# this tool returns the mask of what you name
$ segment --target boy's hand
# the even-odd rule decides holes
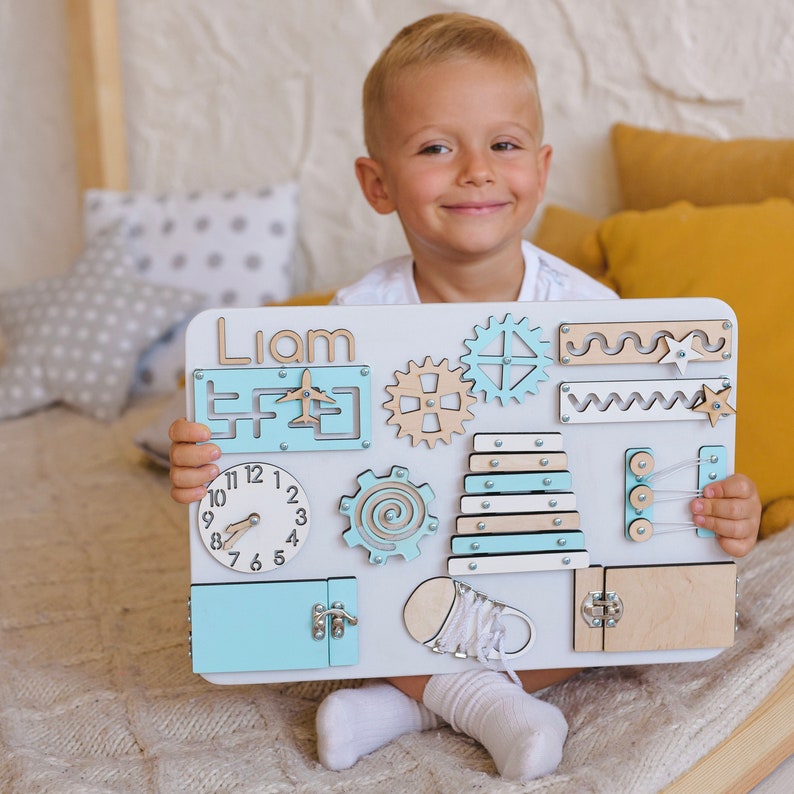
[[[198,444],[211,439],[211,431],[207,426],[181,418],[173,422],[169,429],[169,436],[172,442],[170,449],[170,478],[172,483],[171,496],[178,503],[187,504],[202,499],[206,493],[205,484],[215,478],[219,472],[219,467],[211,462],[220,458],[220,449],[214,444]]]
[[[707,485],[703,490],[703,496],[693,500],[691,507],[695,524],[716,533],[718,542],[724,551],[734,557],[741,557],[747,554],[756,542],[760,523],[761,511],[761,503],[755,484],[743,474],[734,474],[722,481]]]

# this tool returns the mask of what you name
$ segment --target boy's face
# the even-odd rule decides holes
[[[365,159],[372,174],[369,184],[359,165],[359,178],[370,203],[381,213],[397,211],[415,258],[456,262],[484,260],[501,253],[518,256],[522,231],[532,218],[544,192],[551,151],[537,140],[538,124],[536,97],[527,79],[514,66],[480,61],[458,61],[404,74],[393,92],[376,160]]]

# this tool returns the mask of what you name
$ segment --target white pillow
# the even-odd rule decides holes
[[[292,265],[295,248],[298,213],[298,188],[295,182],[273,187],[247,190],[155,194],[139,191],[87,190],[84,203],[84,232],[87,241],[116,221],[122,220],[126,228],[128,246],[139,276],[153,283],[196,290],[208,295],[204,307],[250,307],[288,298],[292,290]],[[187,321],[146,353],[139,362],[133,392],[165,393],[177,389],[184,370],[184,333]]]

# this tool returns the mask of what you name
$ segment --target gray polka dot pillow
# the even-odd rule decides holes
[[[126,228],[127,242],[138,275],[151,283],[198,290],[208,296],[202,309],[213,307],[250,307],[285,299],[291,294],[298,211],[297,183],[287,183],[276,187],[246,190],[155,194],[137,191],[88,190],[85,195],[84,230],[88,240],[115,221],[121,220]],[[177,389],[184,369],[184,333],[189,319],[142,356],[138,366],[133,391],[163,393]]]
[[[127,403],[137,363],[143,352],[177,324],[194,315],[205,299],[194,291],[155,285],[137,277],[126,247],[126,232],[119,222],[95,236],[70,272],[0,294],[0,326],[5,346],[5,356],[0,369],[0,419],[14,417],[60,402],[96,419],[108,421],[117,418]]]

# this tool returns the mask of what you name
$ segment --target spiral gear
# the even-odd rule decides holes
[[[421,366],[411,361],[406,372],[395,373],[398,383],[385,387],[392,399],[383,405],[393,413],[386,423],[398,426],[398,438],[410,436],[414,447],[424,440],[432,450],[438,440],[449,444],[453,433],[464,434],[463,422],[473,418],[473,414],[467,409],[477,400],[469,392],[470,382],[462,380],[462,368],[450,370],[448,360],[444,359],[437,365],[427,356]]]
[[[369,562],[383,566],[390,556],[401,555],[407,560],[412,560],[421,554],[417,544],[426,535],[435,533],[438,528],[438,519],[428,513],[428,505],[436,496],[428,484],[417,486],[408,480],[408,469],[395,465],[388,476],[378,477],[369,469],[357,478],[360,488],[356,495],[341,497],[339,511],[350,519],[350,527],[342,534],[349,547],[360,545],[370,552]]]
[[[486,401],[498,398],[504,406],[511,398],[521,403],[526,393],[538,394],[538,383],[548,379],[545,368],[554,362],[545,354],[551,343],[541,339],[542,328],[529,329],[528,318],[515,322],[509,312],[501,323],[491,316],[487,329],[481,326],[475,326],[476,338],[463,342],[470,352],[461,357],[461,362],[469,366],[465,376],[474,381],[473,390],[484,392]],[[484,367],[498,369],[498,378],[492,378],[485,372]]]

